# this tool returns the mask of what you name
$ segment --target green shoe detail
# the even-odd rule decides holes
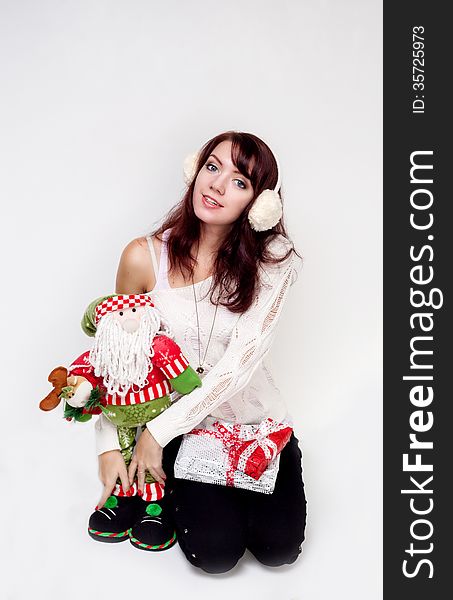
[[[115,508],[118,504],[118,500],[117,497],[112,495],[106,501],[104,505],[107,508],[111,509]]]
[[[161,506],[155,503],[151,503],[145,508],[146,513],[150,516],[157,516],[161,514],[162,510]]]
[[[137,547],[142,549],[154,551],[163,550],[171,546],[175,543],[176,539],[176,531],[170,540],[160,545],[148,545],[141,542],[136,538],[129,533],[130,539],[133,545]]]
[[[99,537],[111,538],[115,538],[131,536],[130,535],[131,528],[122,532],[115,533],[107,532],[101,532],[91,528],[88,528],[89,533]]]

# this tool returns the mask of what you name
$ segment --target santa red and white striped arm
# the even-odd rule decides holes
[[[189,365],[189,363],[176,342],[164,335],[157,335],[154,340],[154,355],[152,360],[153,364],[162,370],[162,371],[168,379],[174,379],[183,373]]]

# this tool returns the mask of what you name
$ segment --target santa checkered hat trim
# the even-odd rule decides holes
[[[116,311],[135,307],[146,306],[155,307],[149,296],[145,294],[133,294],[131,295],[120,295],[108,298],[98,305],[96,306],[95,313],[95,324],[97,325],[102,317],[108,313]]]

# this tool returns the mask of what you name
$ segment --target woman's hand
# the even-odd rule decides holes
[[[128,471],[130,485],[132,485],[137,470],[138,488],[143,493],[145,474],[147,469],[157,482],[164,485],[166,476],[162,468],[162,456],[163,450],[146,427],[138,439]]]
[[[99,457],[99,477],[104,486],[103,494],[98,504],[97,508],[101,508],[105,503],[107,499],[111,494],[115,486],[118,476],[120,479],[122,484],[123,490],[127,493],[130,487],[126,465],[120,450],[112,450],[103,453]]]

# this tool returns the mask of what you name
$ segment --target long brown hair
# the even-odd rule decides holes
[[[282,218],[272,229],[259,232],[252,229],[248,220],[248,213],[256,198],[264,189],[274,189],[277,183],[278,174],[277,165],[272,152],[262,140],[253,134],[233,131],[227,131],[216,136],[207,142],[200,151],[195,173],[191,183],[181,201],[168,212],[161,226],[151,233],[160,240],[163,231],[172,228],[167,240],[170,271],[180,270],[184,277],[193,275],[196,259],[191,253],[192,247],[198,247],[200,232],[200,222],[193,209],[192,197],[196,178],[199,172],[216,146],[227,139],[232,142],[231,156],[233,164],[245,177],[249,178],[255,195],[232,226],[231,230],[220,245],[214,265],[210,295],[211,303],[217,301],[235,313],[242,313],[251,306],[259,285],[259,263],[277,263],[283,261],[293,252],[300,256],[292,246],[284,256],[274,257],[267,249],[270,242],[279,234],[289,240]],[[217,289],[217,295],[214,301],[214,293]]]

